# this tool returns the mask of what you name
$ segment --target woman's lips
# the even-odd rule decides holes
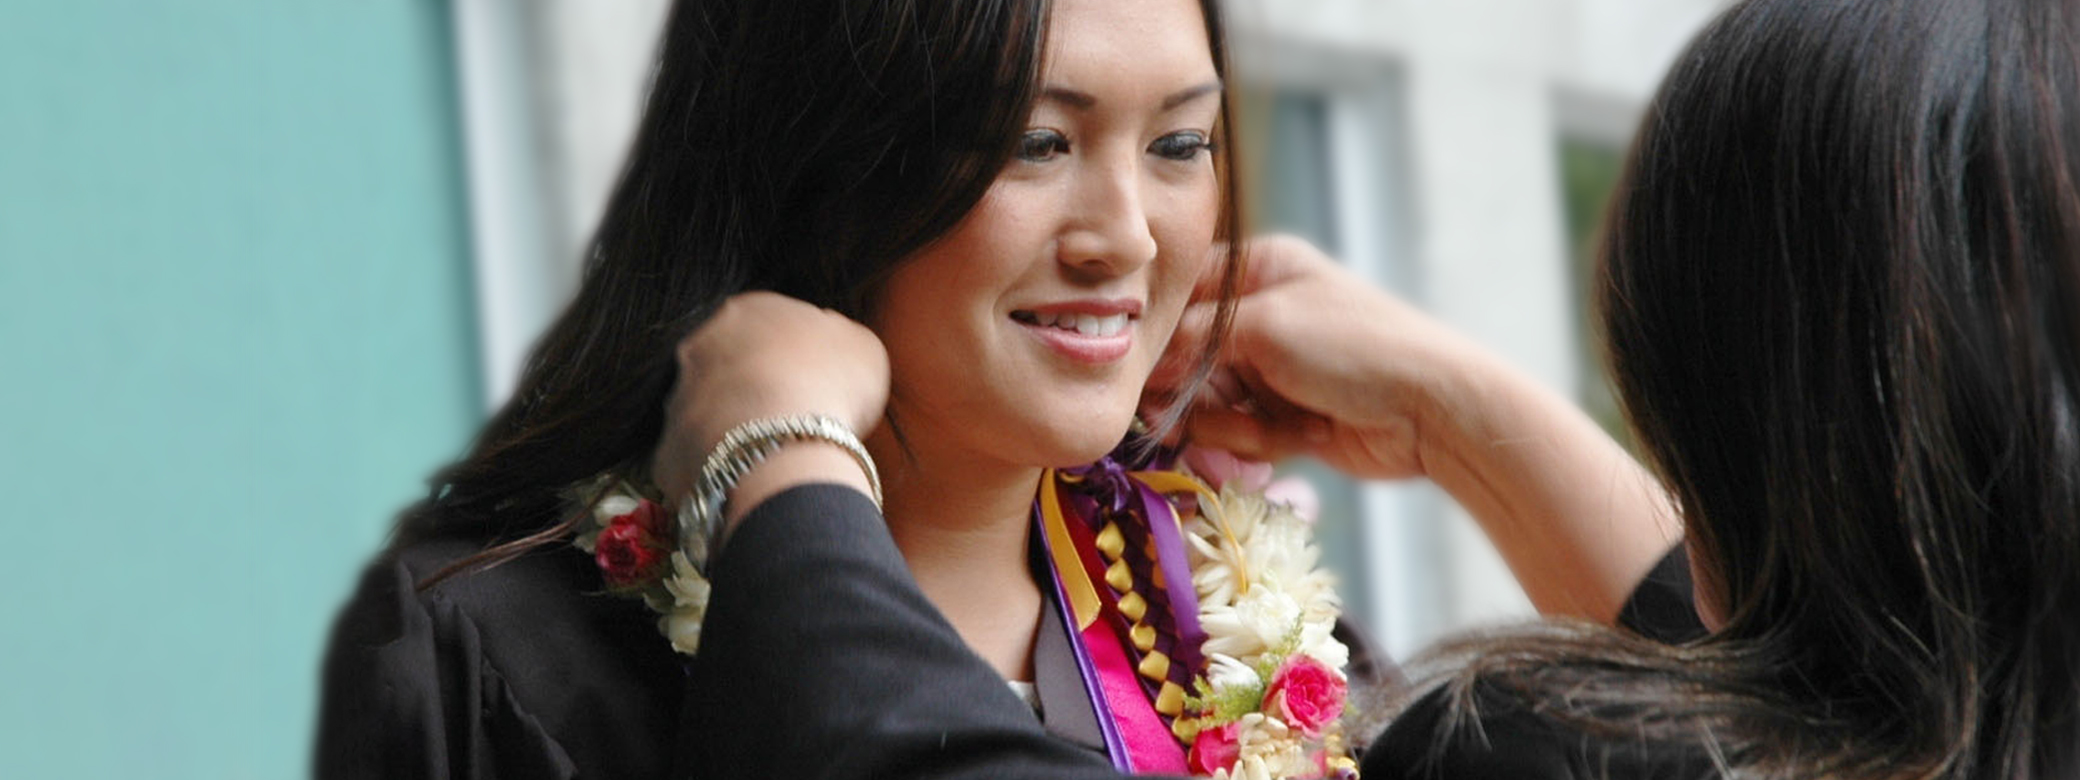
[[[1126,356],[1132,347],[1135,318],[1124,312],[1101,314],[1059,310],[1023,310],[1012,313],[1012,319],[1043,343],[1065,358],[1082,363],[1100,365],[1114,362]]]

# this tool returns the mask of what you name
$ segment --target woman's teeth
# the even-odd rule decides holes
[[[1103,316],[1072,313],[1033,313],[1029,316],[1021,319],[1037,325],[1075,331],[1084,336],[1105,337],[1116,335],[1125,328],[1130,318],[1125,313]]]

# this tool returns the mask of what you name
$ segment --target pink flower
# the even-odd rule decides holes
[[[1195,736],[1188,757],[1188,768],[1194,775],[1211,776],[1215,771],[1232,769],[1240,756],[1239,736],[1241,727],[1239,723],[1231,722],[1220,726],[1203,729]]]
[[[1312,738],[1319,737],[1323,726],[1336,720],[1342,713],[1347,691],[1346,683],[1335,671],[1309,656],[1296,654],[1287,660],[1275,674],[1266,691],[1264,710]]]
[[[595,559],[608,586],[616,590],[639,585],[652,577],[668,556],[669,547],[664,541],[663,513],[653,502],[644,501],[632,512],[613,518],[599,534],[595,548]]]
[[[1265,487],[1263,494],[1265,499],[1272,503],[1285,505],[1301,518],[1311,523],[1318,519],[1320,508],[1320,500],[1311,483],[1302,477],[1293,476],[1274,481]]]
[[[1269,464],[1244,461],[1225,451],[1210,448],[1190,447],[1183,452],[1181,458],[1191,471],[1217,490],[1232,482],[1240,492],[1258,492],[1271,482],[1274,468]]]
[[[1312,522],[1319,516],[1320,500],[1311,483],[1297,475],[1273,481],[1274,467],[1270,464],[1245,461],[1225,451],[1192,446],[1182,453],[1181,458],[1187,467],[1217,491],[1231,482],[1239,492],[1260,494],[1269,502],[1286,506],[1303,519]]]

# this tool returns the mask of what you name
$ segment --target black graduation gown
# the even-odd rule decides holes
[[[922,596],[867,497],[845,487],[814,485],[785,490],[754,509],[715,563],[715,582],[701,655],[690,664],[680,748],[680,776],[699,778],[1045,778],[1057,780],[1116,777],[1103,755],[1049,733]],[[1455,747],[1439,777],[1576,777],[1584,755],[1598,756],[1609,777],[1689,777],[1706,766],[1699,755],[1624,745],[1596,745],[1535,715],[1494,707],[1485,738]],[[1626,620],[1664,621],[1644,628],[1672,640],[1701,629],[1687,606],[1688,580],[1679,550],[1668,555],[1625,607]],[[1412,737],[1439,712],[1433,696],[1411,709],[1372,744],[1362,763],[1367,777],[1405,777],[1429,743]]]
[[[324,667],[314,775],[322,780],[354,778],[535,779],[662,777],[670,767],[684,676],[682,661],[657,630],[657,616],[638,601],[606,594],[592,558],[568,544],[541,549],[488,571],[452,578],[421,592],[414,585],[444,564],[485,548],[486,538],[451,538],[418,542],[386,554],[369,567],[358,589],[338,618]]]

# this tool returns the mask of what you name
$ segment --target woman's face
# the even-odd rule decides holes
[[[871,325],[887,346],[892,366],[891,412],[909,442],[1025,466],[1075,466],[1103,456],[1125,434],[1145,382],[1161,353],[1207,260],[1222,202],[1210,147],[1222,95],[1197,0],[1057,0],[1053,8],[1039,97],[1017,153],[971,213],[945,236],[902,263],[888,280]]]

